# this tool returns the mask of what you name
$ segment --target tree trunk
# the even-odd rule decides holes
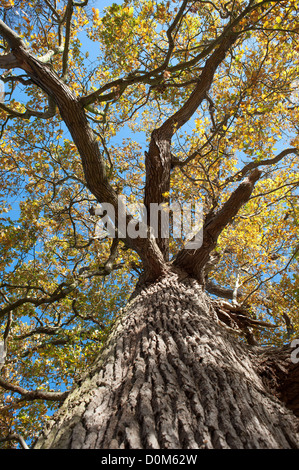
[[[260,374],[260,348],[250,347],[231,334],[219,321],[203,288],[196,281],[178,274],[172,274],[153,284],[138,290],[116,321],[108,341],[91,370],[75,387],[36,442],[35,448],[148,449],[251,448],[299,448],[298,418],[267,387]]]

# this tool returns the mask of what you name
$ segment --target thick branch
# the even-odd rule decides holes
[[[7,113],[10,117],[14,118],[29,119],[32,117],[37,117],[41,119],[49,119],[55,116],[56,108],[56,104],[54,100],[49,97],[49,101],[48,108],[47,107],[45,111],[40,112],[35,110],[28,107],[26,107],[26,111],[22,113],[14,110],[7,106],[3,103],[0,103],[0,109],[1,109]]]
[[[202,283],[204,283],[204,275],[203,270],[207,262],[208,262],[211,251],[215,249],[217,242],[219,236],[223,230],[231,221],[236,215],[242,206],[249,200],[255,184],[261,174],[260,170],[255,169],[237,188],[223,206],[216,214],[212,213],[207,215],[203,228],[203,242],[201,247],[194,250],[186,248],[180,251],[174,261],[174,265],[178,266],[187,272],[192,276],[196,278]]]
[[[34,82],[48,94],[55,101],[59,108],[62,117],[66,123],[81,156],[84,171],[88,187],[99,201],[112,203],[113,205],[117,205],[117,195],[108,182],[104,162],[97,141],[89,124],[83,108],[72,91],[56,74],[48,65],[43,63],[36,58],[28,51],[23,43],[13,31],[12,31],[0,20],[0,32],[5,38],[10,40],[11,47],[14,46],[14,54],[21,64],[21,68],[25,70]]]
[[[8,391],[17,393],[21,395],[26,400],[32,401],[33,400],[59,401],[60,402],[64,401],[67,396],[69,392],[68,391],[64,392],[52,392],[41,390],[37,390],[29,391],[19,386],[6,381],[0,376],[0,386]]]
[[[298,156],[299,150],[296,148],[287,148],[280,152],[279,154],[272,158],[268,159],[260,160],[256,160],[251,162],[246,165],[236,174],[231,176],[225,180],[224,185],[225,185],[233,181],[238,181],[245,177],[248,173],[256,168],[258,168],[262,166],[267,166],[274,165],[279,162],[286,156],[292,154],[297,154]]]
[[[214,75],[219,65],[221,64],[225,57],[227,52],[237,39],[239,35],[236,33],[230,33],[226,36],[225,36],[219,46],[207,60],[199,78],[198,83],[185,104],[160,127],[160,132],[168,138],[170,139],[176,131],[186,123],[190,119],[206,96],[207,91],[209,90],[213,81]]]
[[[89,124],[83,105],[70,88],[61,80],[50,66],[41,62],[36,58],[25,48],[23,43],[17,40],[17,35],[8,28],[8,33],[3,22],[0,22],[0,34],[8,35],[12,43],[15,47],[13,52],[19,61],[23,70],[25,70],[34,83],[47,93],[56,103],[58,107],[62,118],[66,124],[81,157],[82,164],[86,181],[87,187],[100,203],[110,203],[115,209],[116,220],[118,220],[118,198],[116,192],[109,183],[103,158],[96,138]],[[153,279],[162,275],[166,269],[165,261],[153,237],[133,239],[127,236],[125,239],[127,246],[133,249],[138,253],[142,260],[149,279]],[[127,224],[132,217],[127,216]]]
[[[73,0],[69,0],[66,9],[66,20],[65,35],[65,39],[63,55],[62,66],[62,78],[65,79],[67,75],[68,69],[68,60],[70,43],[71,31],[71,23],[73,12]]]
[[[206,94],[212,83],[217,68],[223,60],[228,50],[236,40],[238,35],[234,33],[230,33],[226,38],[226,35],[220,45],[206,62],[196,86],[184,105],[179,110],[166,120],[160,128],[153,131],[149,147],[149,151],[145,154],[146,178],[144,203],[148,214],[150,213],[150,204],[154,203],[159,204],[167,201],[167,195],[170,189],[170,174],[172,165],[170,148],[171,144],[171,140],[176,130],[185,124],[190,119],[206,96]],[[157,242],[166,260],[168,260],[168,240],[159,234]]]

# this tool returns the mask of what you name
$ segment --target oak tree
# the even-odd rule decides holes
[[[96,0],[1,0],[0,63],[3,91],[0,106],[0,201],[1,387],[1,447],[174,449],[225,448],[298,448],[299,370],[297,353],[299,284],[298,265],[298,134],[299,40],[298,5],[297,1],[235,0],[126,0],[100,10]],[[202,224],[190,233],[176,232],[174,202],[183,224],[184,205],[202,207]],[[153,207],[159,208],[156,231],[151,218]],[[165,229],[164,216],[170,220],[169,234]],[[112,209],[114,217],[108,218],[106,207]]]

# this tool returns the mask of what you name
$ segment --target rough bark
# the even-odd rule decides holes
[[[277,351],[277,348],[263,349],[261,352],[259,367],[259,373],[268,389],[272,391],[277,397],[285,403],[288,408],[292,410],[295,415],[299,418],[299,363],[293,363],[291,359],[291,355],[293,351],[292,345],[285,345]]]
[[[138,291],[116,321],[109,340],[90,371],[75,387],[36,443],[35,448],[72,448],[163,449],[236,448],[243,449],[282,448],[299,448],[298,418],[284,405],[261,375],[261,365],[265,359],[260,349],[248,346],[236,338],[221,325],[207,296],[198,282],[180,274],[174,274]]]

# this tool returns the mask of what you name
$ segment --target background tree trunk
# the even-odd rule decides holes
[[[259,348],[249,347],[236,338],[221,325],[206,294],[196,281],[177,274],[172,274],[157,282],[136,292],[116,321],[108,341],[92,368],[70,394],[37,441],[34,448],[167,449],[230,448],[299,448],[298,418],[267,388],[259,372]]]

